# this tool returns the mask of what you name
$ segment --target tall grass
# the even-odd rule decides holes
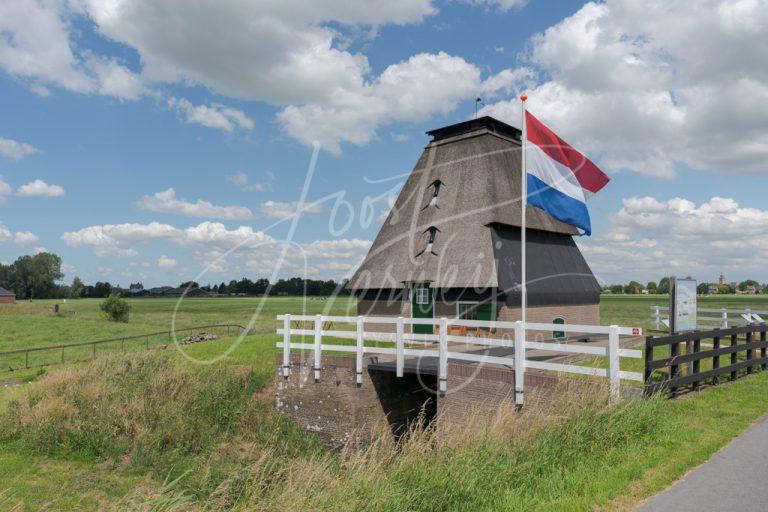
[[[299,431],[275,413],[265,383],[250,367],[223,366],[192,369],[163,354],[106,358],[87,365],[54,371],[16,393],[0,416],[0,436],[35,452],[65,457],[87,457],[110,462],[118,469],[152,473],[160,483],[155,490],[137,489],[120,506],[140,510],[408,510],[589,509],[596,502],[605,502],[626,484],[626,472],[634,470],[625,457],[672,429],[658,409],[664,405],[660,400],[632,400],[610,407],[605,393],[564,391],[556,402],[541,402],[516,413],[512,404],[500,404],[493,418],[469,414],[469,421],[459,424],[441,418],[429,425],[414,425],[409,434],[396,443],[385,426],[373,434],[373,441],[364,449],[347,448],[338,453],[320,449],[310,435]]]

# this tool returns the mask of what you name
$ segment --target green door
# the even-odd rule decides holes
[[[553,338],[556,339],[561,339],[566,337],[566,333],[563,331],[559,331],[555,330],[557,331],[553,331]],[[557,317],[553,320],[553,324],[558,325],[565,325],[565,319],[562,317]]]
[[[434,308],[432,292],[427,283],[415,283],[412,287],[412,318],[433,318],[433,314]],[[433,334],[433,325],[413,325],[413,333],[426,334]]]

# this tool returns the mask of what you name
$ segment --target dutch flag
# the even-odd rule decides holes
[[[525,114],[525,164],[528,204],[541,208],[556,219],[582,229],[585,235],[591,235],[591,222],[585,201],[605,186],[610,178],[591,161],[564,141],[526,110]]]

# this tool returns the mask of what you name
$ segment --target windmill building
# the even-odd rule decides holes
[[[358,314],[370,316],[456,317],[469,319],[514,321],[521,319],[521,153],[520,130],[490,117],[483,117],[426,132],[432,137],[418,160],[366,257],[350,281],[349,287],[358,297]],[[576,228],[557,220],[538,208],[527,206],[528,321],[544,323],[599,324],[599,286],[573,238],[579,232]],[[416,332],[432,332],[433,326],[414,326]]]

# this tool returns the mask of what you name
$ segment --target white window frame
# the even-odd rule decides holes
[[[430,295],[429,288],[427,287],[421,286],[414,289],[416,293],[415,303],[418,305],[426,305],[431,303],[429,299]]]
[[[456,317],[457,319],[461,319],[461,315],[460,317],[461,311],[461,305],[468,305],[466,304],[472,305],[479,306],[480,302],[478,301],[457,301],[456,306]],[[475,316],[477,313],[477,309],[474,311],[476,311]]]

